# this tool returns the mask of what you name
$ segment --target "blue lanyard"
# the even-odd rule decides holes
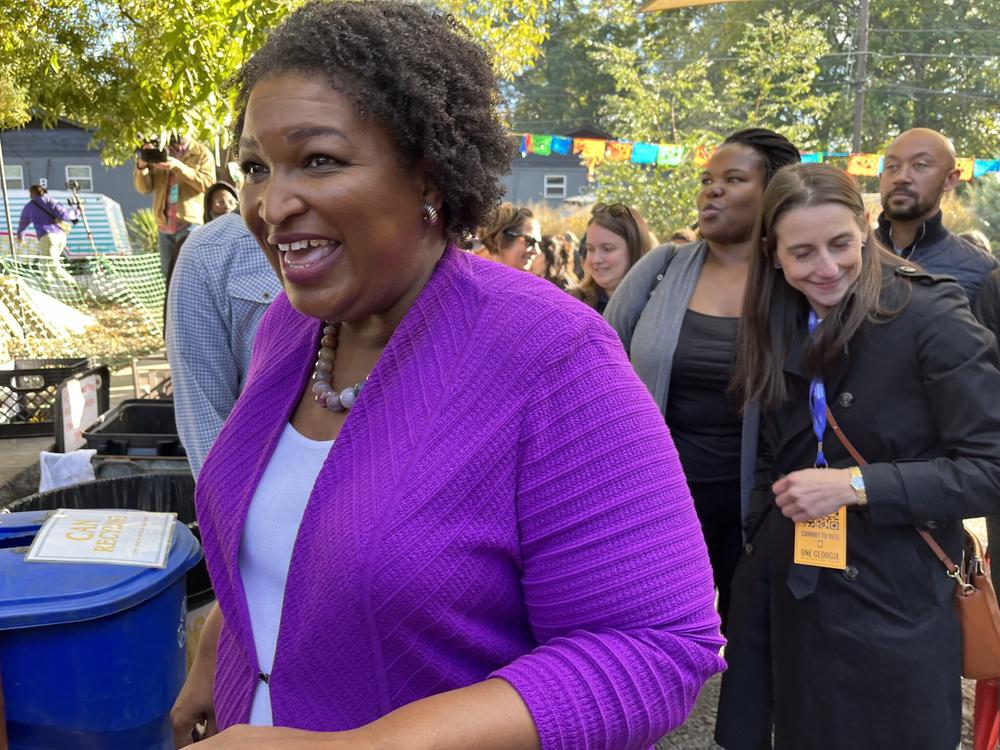
[[[823,452],[823,442],[827,424],[825,387],[821,379],[813,377],[809,392],[809,405],[812,418],[813,427],[817,440],[817,454],[815,464],[815,468],[826,468],[828,465]],[[814,332],[820,321],[815,312],[810,310],[808,322],[810,334]]]

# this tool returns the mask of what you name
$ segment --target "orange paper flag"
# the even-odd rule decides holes
[[[628,161],[631,157],[633,147],[633,143],[607,142],[606,158],[611,161]]]
[[[694,163],[696,166],[703,167],[707,164],[716,149],[711,147],[702,145],[697,147],[694,154]]]
[[[846,173],[857,176],[877,176],[879,173],[880,164],[882,160],[881,156],[877,154],[867,154],[858,153],[850,155]]]
[[[573,146],[573,154],[579,154],[584,161],[598,161],[604,159],[607,141],[598,139],[574,139]]]
[[[975,158],[956,158],[956,169],[960,170],[960,179],[964,181],[972,181],[974,174],[975,162]]]

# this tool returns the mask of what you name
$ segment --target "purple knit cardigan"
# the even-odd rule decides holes
[[[709,561],[678,458],[662,417],[622,351],[618,338],[599,316],[546,281],[449,248],[387,346],[318,476],[305,512],[290,564],[270,689],[275,724],[315,730],[343,730],[359,726],[423,697],[498,676],[514,686],[532,713],[544,749],[645,748],[685,720],[705,679],[724,668]],[[281,294],[262,320],[245,389],[206,461],[197,488],[197,506],[209,569],[224,618],[218,649],[215,696],[219,728],[247,721],[259,669],[237,560],[243,528],[255,489],[312,370],[322,324],[295,311]]]

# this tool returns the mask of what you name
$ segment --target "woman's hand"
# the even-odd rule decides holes
[[[264,727],[244,725],[235,725],[209,739],[198,743],[198,750],[246,750],[250,747],[254,750],[375,750],[376,746],[370,734],[363,729],[338,732],[312,732],[281,727]]]
[[[196,660],[171,710],[174,743],[177,748],[183,748],[193,743],[192,733],[197,725],[205,725],[204,737],[211,737],[217,733],[213,693],[214,670]]]
[[[784,476],[772,485],[776,503],[783,514],[795,522],[804,522],[828,515],[836,511],[842,506],[856,504],[857,497],[850,483],[851,477],[849,469],[804,469]]]
[[[207,616],[200,635],[197,654],[187,678],[171,711],[171,717],[175,746],[181,749],[193,743],[192,733],[196,725],[202,724],[206,727],[202,737],[214,736],[217,731],[215,717],[213,693],[217,645],[223,620],[219,605],[216,601]]]

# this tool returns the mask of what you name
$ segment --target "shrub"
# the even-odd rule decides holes
[[[158,252],[158,234],[156,218],[151,208],[143,208],[133,213],[128,219],[126,224],[130,242],[134,253],[140,254]]]

